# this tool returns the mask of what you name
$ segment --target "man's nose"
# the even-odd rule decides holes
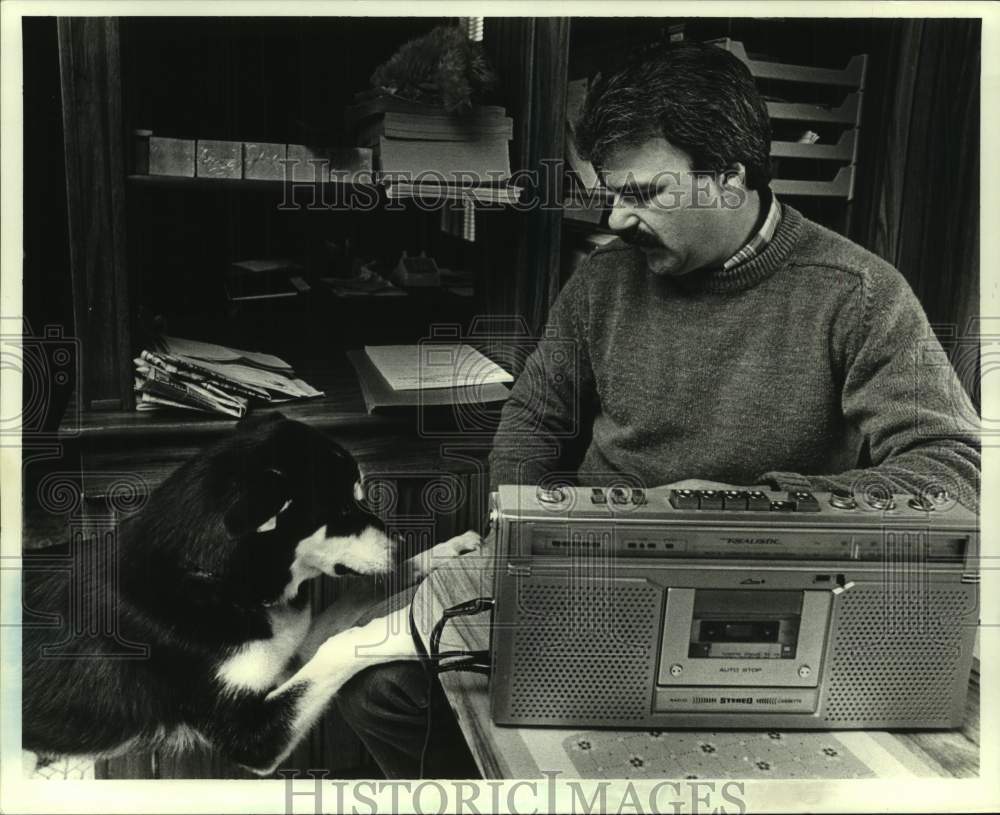
[[[634,228],[638,224],[638,219],[630,207],[620,202],[616,202],[612,205],[609,215],[608,228],[616,232],[626,232]]]

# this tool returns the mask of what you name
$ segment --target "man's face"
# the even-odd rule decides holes
[[[732,246],[736,196],[730,188],[721,188],[715,175],[694,175],[688,154],[674,147],[661,136],[637,146],[623,148],[613,153],[602,168],[606,189],[616,197],[608,223],[625,241],[637,246],[645,253],[649,269],[656,275],[678,276],[722,262],[737,248]]]

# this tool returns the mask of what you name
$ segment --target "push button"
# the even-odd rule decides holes
[[[643,488],[632,488],[631,499],[633,504],[639,506],[644,505],[647,499]]]
[[[604,492],[602,488],[592,488],[591,495],[591,502],[594,504],[606,504],[606,497]]]
[[[787,499],[795,503],[796,511],[803,512],[816,512],[820,511],[819,502],[811,492],[807,491],[790,491]]]
[[[623,487],[612,487],[610,491],[611,503],[619,505],[628,503],[629,496],[628,495],[628,491]]]
[[[723,492],[723,508],[727,510],[747,510],[748,495],[746,491],[727,490]]]
[[[796,512],[796,505],[793,501],[781,500],[771,501],[770,509],[774,512]]]
[[[721,493],[715,490],[698,490],[699,509],[723,509],[723,497]]]
[[[693,490],[687,489],[675,490],[671,490],[669,499],[672,506],[677,509],[686,510],[699,509],[699,502],[698,497]]]
[[[747,509],[753,511],[769,511],[771,508],[771,500],[764,492],[757,490],[752,490],[747,492]]]

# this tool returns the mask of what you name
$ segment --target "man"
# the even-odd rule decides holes
[[[549,332],[524,368],[503,411],[491,458],[491,483],[537,483],[573,475],[583,485],[604,485],[627,476],[647,486],[676,485],[709,488],[760,486],[776,489],[851,490],[863,497],[892,491],[952,497],[975,509],[978,505],[979,452],[969,401],[934,337],[922,308],[900,272],[858,245],[810,221],[769,192],[769,117],[748,70],[736,57],[713,46],[682,43],[595,84],[577,127],[577,149],[594,165],[615,200],[608,224],[623,238],[597,251],[567,283],[549,314]],[[366,672],[346,692],[342,708],[380,761],[387,743],[395,746],[400,763],[384,767],[390,775],[419,769],[418,759],[398,755],[399,744],[423,745],[426,683],[419,666],[399,664]],[[430,755],[439,745],[432,732]]]

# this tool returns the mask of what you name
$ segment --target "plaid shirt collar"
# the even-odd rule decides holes
[[[758,230],[749,241],[722,265],[722,270],[728,270],[757,256],[766,248],[772,239],[782,219],[781,207],[774,194],[767,190],[766,194],[769,199],[767,214]]]

